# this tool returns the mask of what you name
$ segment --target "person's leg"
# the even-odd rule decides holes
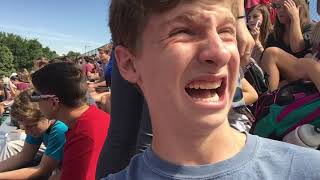
[[[266,49],[262,57],[261,64],[262,68],[269,76],[268,83],[269,81],[269,90],[272,91],[278,89],[280,80],[280,75],[284,77],[285,77],[285,79],[290,81],[293,80],[297,79],[297,78],[294,71],[295,62],[296,63],[298,59],[294,56],[276,47],[271,47]]]
[[[141,115],[142,113],[143,97],[134,86],[130,84],[125,80],[124,80],[120,74],[115,61],[114,60],[112,73],[111,98],[111,121],[109,129],[107,138],[100,155],[97,167],[96,176],[96,180],[109,174],[118,172],[123,169],[127,166],[131,158],[136,152],[136,146],[137,136],[140,126]]]
[[[299,79],[307,79],[312,81],[320,92],[320,63],[310,58],[301,58],[303,59],[299,59],[295,66],[295,70],[296,74]]]

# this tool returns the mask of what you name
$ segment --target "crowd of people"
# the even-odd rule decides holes
[[[34,61],[34,68],[30,70],[23,69],[0,80],[0,114],[10,111],[10,125],[15,129],[7,133],[5,141],[0,144],[0,151],[8,152],[0,161],[0,179],[60,179],[65,180],[80,179],[198,179],[320,179],[320,152],[313,149],[320,148],[320,142],[315,140],[312,148],[299,147],[300,143],[275,141],[252,134],[257,119],[253,111],[258,99],[265,94],[274,92],[295,81],[311,82],[320,92],[320,66],[319,61],[320,23],[312,22],[309,17],[308,0],[241,0],[183,1],[179,0],[161,1],[111,0],[109,12],[109,24],[112,36],[112,42],[98,49],[99,54],[92,56],[82,56],[72,59],[61,57],[51,60],[41,58]],[[248,76],[248,69],[259,76],[265,90]],[[320,124],[310,125],[314,137],[320,137]]]
[[[104,80],[104,71],[108,64],[110,49],[110,44],[102,48],[98,58],[90,56],[80,57],[74,60],[64,57],[51,60],[43,58],[34,61],[34,68],[30,73],[26,70],[17,73],[13,73],[8,81],[2,83],[2,114],[6,111],[10,111],[10,116],[11,122],[4,125],[15,127],[5,135],[5,140],[1,145],[1,154],[4,154],[0,162],[0,179],[95,179],[95,172],[98,159],[101,149],[107,135],[110,119],[109,115],[110,111],[110,92],[108,86],[108,80]],[[97,86],[89,88],[90,83],[98,83],[97,81],[104,82]],[[7,80],[4,76],[3,81]]]

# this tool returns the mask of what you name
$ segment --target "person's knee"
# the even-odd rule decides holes
[[[276,47],[270,47],[268,48],[264,51],[261,63],[261,67],[264,69],[269,66],[273,64],[276,64],[277,59],[279,52],[280,49]]]
[[[275,59],[275,57],[277,57],[279,53],[280,49],[277,47],[270,47],[266,49],[265,50],[263,54],[263,59],[269,61]]]

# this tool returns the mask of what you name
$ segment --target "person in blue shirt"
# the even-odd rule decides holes
[[[113,62],[115,59],[114,49],[112,49],[110,58],[107,64],[104,65],[104,78],[107,84],[110,85],[111,85],[111,81],[112,67]]]
[[[60,121],[56,120],[50,120],[44,117],[40,111],[38,103],[32,101],[31,97],[34,90],[30,89],[19,94],[14,100],[11,110],[11,118],[16,119],[25,131],[27,135],[22,151],[16,155],[4,161],[0,162],[0,179],[35,179],[48,178],[54,170],[58,168],[61,163],[63,156],[63,150],[65,142],[65,134],[68,129],[66,125]],[[35,156],[42,142],[46,147],[46,149],[39,164],[33,167],[27,167],[35,158]]]
[[[209,0],[187,1],[175,0],[151,1],[129,0],[111,0],[109,23],[115,50],[117,66],[122,77],[137,88],[143,95],[149,109],[153,135],[151,147],[133,157],[126,168],[115,174],[110,174],[104,179],[111,180],[150,180],[167,180],[204,179],[209,180],[246,179],[289,179],[293,180],[308,179],[320,179],[320,152],[239,132],[230,127],[228,116],[235,92],[239,75],[240,58],[242,53],[237,35],[242,28],[237,28],[240,22],[244,22],[244,13],[241,0]],[[118,130],[112,128],[113,118],[109,132]],[[109,151],[105,151],[106,156],[112,156]],[[121,109],[123,114],[131,112]]]

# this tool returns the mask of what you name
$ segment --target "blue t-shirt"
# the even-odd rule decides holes
[[[247,135],[247,140],[243,149],[233,157],[227,160],[213,164],[197,166],[178,166],[162,160],[150,149],[133,157],[128,167],[117,174],[111,175],[104,179],[111,180],[160,180],[164,179],[185,180],[185,179],[192,180],[274,180],[320,180],[320,152],[315,150],[305,148],[277,141],[266,139],[251,135]]]
[[[113,61],[115,61],[115,57],[114,50],[113,48],[111,54],[108,64],[107,63],[104,67],[104,78],[108,84],[111,84],[111,79],[112,71]]]
[[[60,121],[56,121],[54,125],[52,125],[48,131],[41,136],[36,138],[29,135],[28,134],[25,141],[29,144],[36,145],[40,145],[43,143],[46,147],[44,154],[56,160],[61,161],[63,157],[63,151],[64,145],[66,141],[65,134],[67,132],[68,128],[64,123]]]

